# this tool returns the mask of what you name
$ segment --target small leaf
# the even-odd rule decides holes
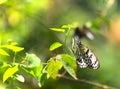
[[[43,87],[42,86],[44,83],[48,78],[47,75],[48,77],[48,73],[43,72],[43,74],[42,72],[38,78],[38,83],[39,87]]]
[[[0,55],[10,56],[9,55],[7,52],[0,48]]]
[[[28,61],[28,67],[32,67],[30,68],[34,67],[38,67],[40,65],[41,61],[39,57],[38,57],[34,54],[30,54],[26,53],[26,58]]]
[[[15,77],[18,81],[23,82],[25,81],[24,77],[21,75],[16,75]]]
[[[73,57],[67,54],[62,54],[60,55],[62,60],[67,63],[68,63],[68,65],[75,69],[77,65],[76,64],[76,59]],[[58,56],[59,56],[59,55],[58,54]]]
[[[27,68],[23,66],[20,66],[20,69],[27,73],[28,74],[29,74],[34,77],[35,77],[34,70],[33,72],[32,68]]]
[[[51,30],[59,32],[65,32],[65,29],[61,28],[50,28]]]
[[[1,46],[1,47],[9,49],[15,52],[19,52],[25,49],[22,47],[20,47],[12,45],[5,45]]]
[[[76,73],[74,69],[75,68],[73,68],[67,64],[68,63],[63,62],[63,66],[68,73],[75,79],[77,80]]]
[[[70,24],[61,26],[61,28],[65,28],[63,29],[70,28],[76,28],[72,25],[68,25]]]
[[[36,77],[38,77],[41,73],[42,72],[43,66],[41,63],[38,67],[34,67],[33,70]]]
[[[0,61],[0,68],[10,67],[8,66],[10,65],[5,62],[3,62],[1,63]]]
[[[57,59],[61,60],[63,64],[63,66],[68,73],[75,79],[77,79],[75,70],[77,65],[76,66],[76,62],[74,58],[67,54],[59,54],[61,55],[57,55],[56,58]]]
[[[62,46],[63,45],[59,42],[55,42],[50,46],[49,50],[52,51]]]
[[[47,71],[50,76],[54,79],[57,77],[58,72],[62,67],[63,66],[61,61],[60,60],[56,60],[52,58],[49,60],[49,63],[47,67]]]
[[[3,76],[3,82],[4,82],[10,77],[18,71],[18,65],[15,66],[10,68],[9,68],[6,70]]]

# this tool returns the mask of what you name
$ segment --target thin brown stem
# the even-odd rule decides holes
[[[83,79],[78,79],[76,80],[72,78],[67,76],[63,76],[60,74],[59,73],[58,77],[63,78],[69,80],[81,82],[95,86],[103,89],[118,89],[114,87],[113,87],[103,84],[95,82],[90,81]]]

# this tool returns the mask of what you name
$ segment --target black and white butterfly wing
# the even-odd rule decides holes
[[[97,58],[94,53],[90,50],[89,49],[87,56],[88,54],[88,56],[91,61],[90,65],[89,63],[88,66],[88,67],[94,69],[98,69],[100,66],[99,62]]]
[[[76,61],[80,68],[87,68],[88,66],[89,65],[85,63],[83,58],[81,57],[82,58],[78,58]]]
[[[74,48],[74,52],[76,56],[76,61],[79,67],[82,68],[87,68],[98,69],[100,65],[98,60],[94,53],[87,47],[84,45],[79,41],[77,40],[79,39],[75,40],[77,39],[73,39],[74,43],[73,50]]]

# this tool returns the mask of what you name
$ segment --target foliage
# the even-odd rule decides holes
[[[56,42],[52,44],[49,49],[51,51],[55,50],[57,48],[62,46],[63,45],[59,42]]]
[[[0,88],[2,87],[14,89],[20,89],[26,87],[28,87],[24,89],[32,89],[33,87],[36,89],[40,87],[47,89],[46,86],[50,89],[56,89],[56,87],[62,89],[76,88],[77,89],[83,88],[84,89],[93,89],[103,88],[109,88],[109,87],[95,82],[101,82],[106,84],[110,84],[111,86],[120,87],[119,76],[120,72],[115,70],[119,67],[119,48],[120,50],[119,44],[111,44],[111,38],[115,43],[119,39],[120,42],[119,27],[119,21],[118,16],[119,10],[119,6],[117,6],[120,2],[116,0],[94,0],[96,1],[88,0],[68,0],[64,1],[60,0],[17,0],[0,0]],[[79,69],[77,70],[76,60],[74,56],[73,51],[71,48],[71,39],[75,30],[71,30],[75,28],[78,27],[82,34],[82,37],[88,39],[82,39],[83,43],[87,44],[88,48],[90,46],[97,56],[99,58],[101,66],[99,70]],[[113,21],[111,24],[111,20],[114,19],[115,13],[117,17],[117,21]],[[77,83],[72,81],[84,82],[82,83]],[[54,81],[58,84],[53,83],[50,81]],[[71,23],[67,25],[62,25],[67,23]],[[112,26],[113,31],[111,31],[111,26]],[[112,34],[116,32],[118,34]],[[107,77],[105,74],[107,71]],[[109,28],[110,30],[105,30]],[[114,75],[117,77],[115,79]],[[114,26],[112,25],[114,22]],[[63,80],[66,79],[66,81]]]
[[[17,58],[15,56],[19,54],[19,52],[24,50],[24,48],[22,47],[17,46],[17,42],[15,42],[11,41],[11,42],[8,43],[10,44],[1,45],[0,47],[0,51],[1,49],[0,55],[7,56],[12,56],[7,52],[9,50],[11,50],[14,54],[13,61],[12,63],[3,62],[2,61],[2,66],[0,66],[1,70],[3,67],[3,69],[5,68],[5,71],[3,73],[3,82],[5,83],[7,81],[14,80],[18,80],[22,82],[24,82],[25,79],[24,78],[21,73],[19,76],[19,71],[21,71],[21,70],[37,79],[38,80],[38,84],[40,87],[42,86],[44,81],[45,81],[45,77],[47,79],[51,77],[54,79],[58,76],[59,72],[62,68],[63,66],[65,70],[75,79],[77,79],[76,76],[75,70],[76,68],[76,64],[74,56],[73,57],[68,54],[62,53],[64,54],[58,54],[55,56],[50,58],[45,64],[46,65],[42,65],[45,63],[41,62],[41,59],[34,54],[32,54],[26,53],[26,55],[22,60],[21,62],[16,62]],[[52,51],[59,48],[59,47],[63,45],[63,44],[59,42],[57,42],[53,43],[50,47],[49,50]],[[66,25],[66,29],[64,29],[66,33],[65,34],[67,33],[66,38],[69,34],[68,33],[69,29],[70,31],[71,29],[69,25]],[[59,29],[61,28],[55,28],[53,29],[57,29],[53,31],[57,31],[59,30],[60,33],[61,31]],[[4,63],[7,65],[4,68]],[[5,49],[7,49],[8,50],[6,51]]]

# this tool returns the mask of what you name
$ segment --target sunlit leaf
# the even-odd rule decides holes
[[[9,55],[5,50],[4,50],[0,48],[0,55],[10,56]]]
[[[15,66],[10,68],[9,68],[6,70],[3,76],[3,82],[4,82],[10,77],[14,74],[19,70],[18,67],[18,65]]]
[[[63,45],[59,42],[55,42],[50,46],[49,50],[52,51],[62,46]]]
[[[6,2],[8,0],[0,0],[0,4],[2,4]]]
[[[60,60],[56,60],[51,58],[49,61],[49,63],[47,67],[47,71],[50,76],[54,79],[57,77],[58,72],[62,67],[63,66],[61,61]]]
[[[1,46],[1,47],[9,49],[15,52],[19,52],[25,49],[22,47],[20,47],[12,45],[5,45]]]
[[[65,29],[61,28],[50,28],[51,30],[59,32],[65,32]]]
[[[26,58],[28,61],[28,67],[32,67],[30,68],[34,67],[38,67],[40,65],[41,61],[39,57],[38,57],[34,54],[30,54],[26,53]]]
[[[61,28],[65,28],[63,29],[70,28],[76,28],[72,25],[68,25],[70,24],[61,26]]]

